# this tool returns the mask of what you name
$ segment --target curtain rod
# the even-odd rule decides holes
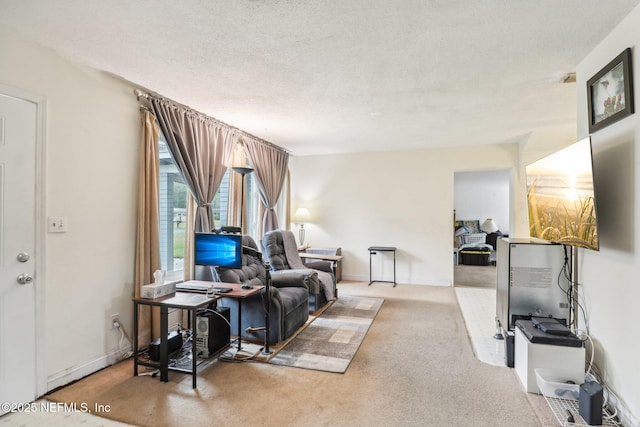
[[[249,133],[198,111],[188,106],[176,102],[161,95],[154,93],[146,92],[136,88],[133,92],[139,101],[142,98],[148,102],[151,98],[155,98],[171,104],[172,106],[187,110],[195,114],[199,117],[203,119],[228,128],[237,132],[243,136],[254,140],[260,143],[285,152],[290,154],[290,151],[275,144],[255,136]],[[147,108],[149,107],[143,106]]]

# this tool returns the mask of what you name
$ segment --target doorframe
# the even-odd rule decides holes
[[[509,234],[513,236],[515,223],[515,210],[516,202],[515,198],[516,174],[516,166],[507,166],[505,167],[494,167],[486,169],[466,169],[454,170],[452,176],[452,185],[453,191],[451,212],[455,212],[455,194],[456,190],[455,181],[455,177],[457,173],[480,173],[487,172],[508,171],[509,199]],[[455,264],[452,267],[452,287],[455,287]],[[483,218],[477,218],[482,222]],[[452,229],[454,228],[452,223]]]
[[[35,307],[35,358],[36,398],[47,393],[46,346],[46,241],[46,219],[45,215],[46,197],[46,163],[45,158],[46,152],[45,148],[46,136],[46,111],[47,105],[45,97],[16,88],[0,84],[0,93],[32,103],[36,105],[35,178],[35,187],[34,192],[35,196],[34,205],[35,266],[34,273],[36,279],[34,283]]]

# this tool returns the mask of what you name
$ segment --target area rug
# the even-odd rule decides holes
[[[344,373],[358,350],[384,301],[382,298],[342,296],[274,357],[270,359],[269,363],[300,368],[337,373]]]

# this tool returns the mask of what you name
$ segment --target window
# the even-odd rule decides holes
[[[184,266],[185,239],[187,212],[187,195],[189,191],[175,162],[168,148],[165,138],[161,132],[159,144],[160,164],[159,176],[160,194],[160,238],[161,268],[167,272],[167,280],[174,280],[181,279]],[[247,213],[246,220],[247,233],[259,242],[262,236],[258,232],[262,225],[261,204],[255,174],[247,174],[245,178],[246,206]],[[231,179],[233,170],[228,167],[219,188],[211,204],[213,222],[212,227],[218,229],[223,226],[236,225],[229,216],[230,208],[229,203],[233,184]],[[279,221],[279,228],[285,228],[286,189],[284,187],[275,208]]]
[[[228,221],[229,205],[230,184],[229,180],[231,168],[227,168],[220,185],[215,195],[211,205],[213,222],[212,227],[218,229],[222,226],[230,225]]]
[[[258,236],[258,229],[262,219],[259,213],[260,209],[259,208],[261,204],[255,176],[255,172],[250,174],[246,175],[245,189],[246,193],[246,223],[246,231],[248,235],[252,236],[258,245],[259,247],[260,236]]]
[[[246,183],[247,199],[247,234],[251,235],[258,243],[262,236],[258,234],[258,230],[262,225],[263,217],[260,213],[262,205],[260,198],[256,179],[253,174],[248,174]],[[285,221],[286,217],[287,196],[286,179],[279,198],[274,208],[278,219],[278,228],[282,229],[286,229]]]
[[[165,140],[161,134],[159,143],[160,161],[159,173],[160,235],[161,268],[168,272],[180,272],[184,270],[184,256],[187,207],[186,203],[188,189],[170,153]]]
[[[184,266],[185,237],[187,213],[187,195],[189,191],[168,148],[165,138],[161,132],[159,143],[160,165],[159,169],[160,235],[161,268],[167,272],[167,280],[174,280],[181,279]],[[213,222],[213,227],[217,228],[228,225],[229,191],[230,187],[229,178],[229,168],[227,170],[211,205]]]

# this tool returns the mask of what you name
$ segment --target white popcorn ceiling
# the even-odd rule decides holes
[[[410,149],[518,142],[535,131],[561,127],[576,127],[576,84],[558,83],[638,4],[640,0],[387,0],[208,0],[0,0],[0,25],[18,32],[70,59],[116,75],[292,151],[296,155]]]

